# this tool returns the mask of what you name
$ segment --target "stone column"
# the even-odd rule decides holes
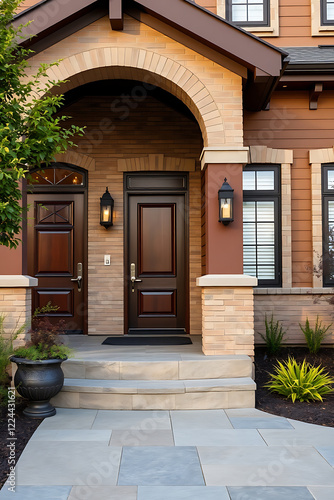
[[[201,159],[205,177],[204,256],[205,275],[197,279],[197,286],[202,287],[202,347],[205,355],[230,355],[245,354],[253,356],[254,352],[254,316],[253,287],[257,285],[257,278],[243,275],[243,198],[242,175],[243,165],[248,162],[248,148],[220,147],[222,148],[204,148]],[[234,190],[234,221],[226,226],[218,222],[218,191],[225,178]]]
[[[31,310],[32,306],[31,301],[31,287],[37,285],[38,279],[23,275],[0,275],[0,313],[5,316],[4,326],[6,335],[13,333],[24,324],[26,325],[26,332],[29,328],[31,319]],[[24,339],[25,335],[21,334],[20,339]]]
[[[253,287],[257,285],[257,278],[243,275],[207,275],[197,278],[197,285],[202,287],[202,345],[203,353],[207,355],[244,355],[254,356],[254,310]]]

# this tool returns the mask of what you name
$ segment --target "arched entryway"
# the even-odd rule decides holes
[[[105,80],[83,85],[65,94],[65,106],[61,113],[70,115],[74,123],[87,127],[85,136],[80,138],[75,154],[95,159],[95,167],[89,169],[88,204],[87,226],[88,230],[88,334],[117,334],[128,333],[130,276],[129,248],[132,244],[128,237],[129,207],[126,195],[126,178],[131,173],[142,175],[143,183],[135,193],[144,196],[165,198],[176,194],[180,200],[180,184],[168,192],[171,177],[186,178],[186,183],[181,185],[182,214],[178,213],[181,205],[174,206],[173,211],[177,227],[183,224],[186,241],[182,245],[183,256],[177,265],[178,270],[184,272],[185,286],[177,292],[184,300],[184,304],[178,305],[177,315],[183,315],[184,321],[181,326],[177,324],[177,330],[200,334],[201,326],[200,290],[196,286],[196,277],[201,274],[201,174],[199,157],[203,147],[202,135],[196,119],[181,101],[162,89],[136,80]],[[99,201],[107,186],[114,200],[114,225],[107,230],[99,224]],[[174,305],[178,303],[172,290],[167,290],[164,297],[171,309],[164,311],[165,303],[159,306],[163,316],[171,318],[175,311]],[[163,183],[153,193],[146,181],[152,174],[163,179]],[[110,256],[110,265],[105,265],[105,256]],[[153,313],[145,309],[144,315]]]

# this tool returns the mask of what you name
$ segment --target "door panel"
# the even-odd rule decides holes
[[[139,223],[139,247],[140,261],[139,273],[141,276],[150,274],[165,275],[175,275],[175,205],[159,204],[152,204],[148,205],[140,204]],[[152,231],[154,235],[152,239]]]
[[[128,240],[128,275],[129,279],[128,294],[128,333],[186,333],[186,324],[187,291],[186,284],[187,273],[186,264],[186,235],[185,194],[171,194],[147,195],[129,194],[128,225],[129,229]]]
[[[87,276],[83,276],[82,289],[80,290],[77,282],[71,281],[77,277],[78,264],[82,262],[84,271],[86,269],[85,256],[84,211],[84,193],[72,194],[62,193],[36,194],[29,195],[28,201],[30,208],[28,230],[28,274],[38,278],[38,287],[33,288],[33,309],[45,306],[48,302],[59,307],[58,311],[46,314],[53,321],[64,319],[67,333],[85,333]]]

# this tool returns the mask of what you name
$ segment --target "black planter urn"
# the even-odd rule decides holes
[[[26,415],[33,418],[43,418],[52,416],[56,414],[56,410],[49,401],[53,397],[62,389],[64,381],[64,374],[61,367],[61,363],[66,359],[51,359],[34,361],[13,356],[9,359],[17,364],[17,370],[14,377],[14,384],[17,391],[21,396],[29,400],[29,403],[23,412]]]

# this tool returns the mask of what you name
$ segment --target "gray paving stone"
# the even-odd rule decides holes
[[[174,446],[174,441],[173,434],[171,430],[155,430],[151,431],[133,429],[131,430],[113,430],[110,442],[110,446]]]
[[[224,410],[226,414],[229,418],[232,417],[248,417],[269,418],[277,418],[277,416],[261,411],[255,408],[239,408],[235,409],[228,409]]]
[[[308,488],[312,494],[315,500],[332,500],[334,497],[334,486],[330,487],[322,486],[309,486]]]
[[[83,485],[81,486],[75,486],[72,488],[70,496],[69,495],[68,500],[137,500],[137,486],[109,486],[91,485],[92,486]]]
[[[201,429],[205,428],[216,429],[232,429],[232,426],[224,411],[224,410],[178,410],[170,412],[173,429],[183,430],[184,429]]]
[[[229,487],[228,491],[232,500],[294,500],[314,500],[307,488],[303,487]]]
[[[121,452],[121,448],[111,447],[104,443],[90,442],[63,442],[37,441],[31,440],[26,447],[16,467],[17,477],[19,485],[80,485],[84,484],[116,485],[119,467]]]
[[[154,430],[162,429],[171,430],[171,423],[168,411],[161,411],[155,410],[151,411],[133,410],[99,410],[93,425],[91,429],[98,429],[127,430],[125,429]]]
[[[57,408],[57,412],[56,415],[50,418],[44,419],[39,428],[43,429],[90,429],[92,426],[97,414],[97,410],[81,409]]]
[[[334,445],[334,428],[323,427],[304,423],[303,425],[291,430],[287,429],[260,429],[259,431],[268,446],[279,446],[283,444],[287,446],[312,446],[321,447],[330,444]],[[290,421],[293,425],[295,424]]]
[[[9,491],[6,484],[5,484],[0,492],[0,499],[3,500],[57,500],[67,500],[72,486],[18,486],[15,488],[15,492]]]
[[[259,434],[257,430],[251,429],[212,429],[203,427],[199,433],[199,429],[174,429],[174,440],[176,446],[249,446],[266,447],[266,444]]]
[[[272,429],[294,429],[294,428],[287,419],[278,417],[274,418],[267,419],[269,418],[247,417],[230,417],[231,425],[232,423],[233,428],[238,429],[263,429],[267,428]]]
[[[207,485],[218,486],[299,486],[317,485],[328,486],[334,485],[334,470],[313,447],[286,447],[280,446],[270,447],[242,446],[232,447],[212,447],[199,447],[198,451],[205,479]]]
[[[127,485],[150,486],[154,485],[169,486],[200,486],[205,484],[196,448],[194,447],[124,447],[123,451],[119,474],[118,485]]]
[[[333,442],[333,446],[318,447],[316,448],[319,452],[332,467],[334,467],[334,444]]]
[[[138,500],[212,500],[231,500],[225,487],[190,486],[138,486]]]
[[[107,444],[109,443],[111,436],[111,430],[103,430],[81,429],[77,430],[73,429],[53,429],[55,430],[38,428],[31,439],[35,441],[79,441],[83,442],[87,441],[104,442]]]

